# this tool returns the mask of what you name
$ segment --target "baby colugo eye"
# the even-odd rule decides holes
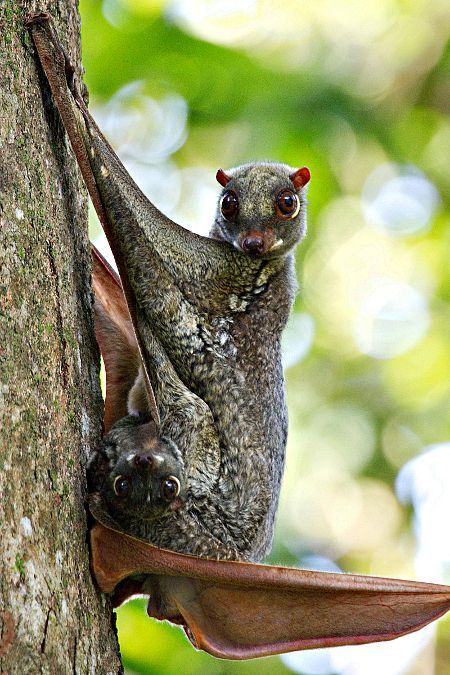
[[[296,194],[292,190],[286,189],[277,194],[276,201],[276,214],[278,218],[285,219],[290,219],[296,217],[300,208],[300,203]]]
[[[129,494],[131,486],[129,481],[126,477],[122,476],[117,476],[114,482],[114,491],[117,496],[121,498],[125,497]]]
[[[165,501],[170,501],[177,497],[180,491],[180,483],[178,479],[174,476],[170,476],[162,480],[161,479],[160,490],[161,496]]]

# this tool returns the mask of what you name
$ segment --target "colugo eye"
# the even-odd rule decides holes
[[[276,214],[278,218],[285,219],[290,219],[295,217],[298,215],[300,208],[300,203],[297,195],[292,190],[286,189],[278,193],[276,200]]]
[[[233,220],[236,216],[238,212],[239,205],[237,195],[232,191],[227,191],[223,196],[220,203],[220,206],[222,214],[226,220]]]
[[[169,501],[173,500],[180,492],[180,482],[175,476],[169,476],[161,480],[160,489],[161,496],[164,500]]]
[[[115,494],[119,497],[125,497],[129,494],[130,490],[130,481],[126,477],[122,476],[118,476],[115,480],[113,486]]]

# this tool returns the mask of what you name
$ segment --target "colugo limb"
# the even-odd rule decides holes
[[[160,424],[159,434],[172,440],[179,449],[186,469],[187,503],[177,514],[188,513],[201,529],[212,529],[221,545],[234,547],[236,558],[259,560],[270,547],[284,462],[287,422],[279,338],[289,315],[295,289],[292,248],[305,236],[306,203],[304,187],[309,179],[309,170],[268,163],[247,165],[216,176],[224,188],[212,230],[213,239],[198,236],[169,220],[139,190],[96,125],[76,89],[75,78],[46,15],[36,16],[28,21],[37,49],[86,183],[117,262],[134,327],[144,375],[153,385]],[[174,541],[172,545],[181,551],[186,542]],[[162,365],[167,361],[169,376],[162,375]]]

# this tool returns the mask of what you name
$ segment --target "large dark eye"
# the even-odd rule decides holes
[[[223,196],[220,203],[221,212],[226,220],[233,220],[236,216],[238,212],[238,199],[236,195],[233,191],[227,191]]]
[[[287,219],[297,217],[300,207],[300,203],[297,195],[292,191],[288,189],[284,189],[276,196],[276,214],[278,218]]]
[[[121,498],[125,497],[129,494],[130,490],[130,482],[126,477],[122,476],[117,476],[114,482],[114,491],[117,496]]]
[[[178,479],[173,476],[169,476],[161,481],[160,488],[161,496],[165,501],[170,501],[177,497],[180,491],[180,483]]]

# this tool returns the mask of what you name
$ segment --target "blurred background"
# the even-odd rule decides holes
[[[270,563],[450,583],[450,534],[449,333],[449,239],[448,200],[450,125],[447,115],[450,7],[444,0],[379,0],[303,3],[293,0],[160,0],[81,0],[83,59],[94,115],[141,188],[164,212],[187,227],[206,234],[212,221],[219,187],[215,181],[215,170],[258,159],[310,167],[308,238],[297,249],[298,298],[283,342],[290,418],[287,464]],[[252,662],[230,663],[194,651],[179,629],[147,619],[143,600],[122,607],[116,614],[122,653],[127,673],[183,674],[198,673],[301,673],[305,675],[447,675],[450,671],[450,619],[390,643],[291,654]],[[103,247],[101,231],[92,217],[92,238]]]

